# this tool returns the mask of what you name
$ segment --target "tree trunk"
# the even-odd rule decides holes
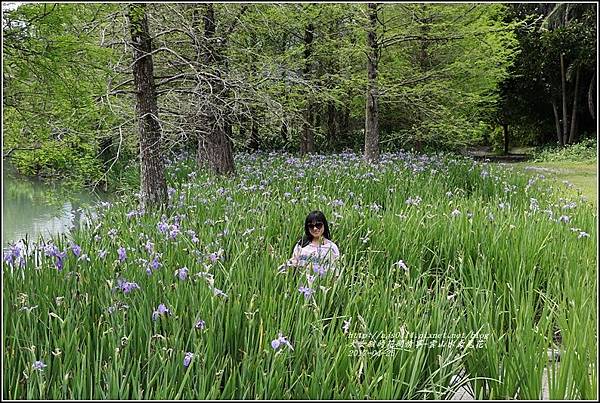
[[[312,105],[309,104],[304,112],[302,132],[300,153],[303,155],[309,153],[314,152],[314,143],[313,118],[313,114]]]
[[[508,124],[506,123],[502,123],[503,130],[504,134],[504,155],[508,155],[509,153],[509,135]]]
[[[257,151],[260,145],[259,142],[259,123],[257,119],[258,118],[255,110],[251,108],[251,118],[250,135],[248,143],[248,147],[253,151]]]
[[[288,140],[288,126],[286,120],[284,119],[286,118],[282,119],[280,130],[280,135],[283,141],[283,144],[287,144]]]
[[[566,145],[568,141],[568,120],[567,107],[566,90],[564,60],[564,55],[562,52],[560,56],[561,72],[561,84],[562,100],[563,118],[562,133],[563,139],[561,143],[562,145]]]
[[[312,97],[307,90],[306,93],[306,106],[304,112],[304,118],[301,141],[300,148],[300,153],[303,155],[309,153],[314,152],[314,139],[313,116],[313,104]],[[314,26],[309,22],[305,28],[304,45],[304,65],[303,74],[305,82],[309,82],[311,77],[311,63],[310,59],[312,48]]]
[[[572,145],[575,139],[576,127],[576,123],[578,103],[578,98],[580,78],[580,67],[578,66],[576,71],[576,75],[574,93],[573,105],[571,123],[570,133],[568,142]]]
[[[141,202],[142,208],[158,207],[167,202],[166,182],[164,172],[164,168],[161,151],[161,135],[158,114],[157,99],[153,73],[152,46],[148,26],[145,4],[131,4],[128,8],[128,14],[133,50],[133,64],[132,68],[136,93],[136,109],[139,125],[140,160],[141,180]]]
[[[343,147],[341,148],[348,146],[349,131],[350,133],[349,123],[350,111],[348,106],[344,106],[340,114],[339,119],[339,131],[338,146]]]
[[[365,144],[364,159],[368,162],[377,162],[379,159],[379,138],[378,109],[377,73],[379,52],[376,34],[378,5],[374,3],[368,3],[370,25],[367,34],[368,56],[368,84],[366,98],[365,137]]]
[[[561,147],[562,146],[564,145],[563,140],[562,133],[561,135],[560,119],[558,111],[558,107],[556,102],[553,98],[551,102],[553,109],[555,120],[556,131],[558,143]]]
[[[596,77],[596,71],[595,68],[588,89],[588,93],[587,97],[588,101],[588,109],[591,116],[594,121],[596,119],[595,114],[595,109],[593,97]]]
[[[337,139],[336,114],[336,109],[335,104],[330,100],[327,105],[327,131],[328,141],[331,147],[335,149],[336,137]]]
[[[426,39],[429,35],[431,18],[426,16],[427,10],[428,8],[426,4],[420,4],[420,10],[423,18],[419,18],[420,34],[422,38],[419,42],[420,47],[417,54],[417,58],[419,66],[421,72],[425,72],[429,70],[429,62],[428,49],[429,43]]]
[[[216,28],[213,4],[205,3],[204,26],[204,33],[206,50],[204,57],[206,66],[214,67],[216,77],[209,79],[212,87],[211,102],[208,108],[208,118],[207,125],[208,135],[200,140],[203,144],[199,143],[199,147],[206,144],[211,169],[217,174],[234,174],[235,170],[233,156],[233,147],[231,139],[231,125],[227,116],[224,103],[220,98],[227,96],[225,87],[219,70],[216,68],[222,60],[221,53],[221,49],[215,46],[213,40],[215,36]]]

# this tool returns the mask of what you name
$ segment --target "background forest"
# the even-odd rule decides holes
[[[147,4],[143,11],[151,50],[161,154],[174,156],[186,151],[197,156],[199,162],[209,157],[217,146],[207,138],[219,131],[232,151],[277,150],[305,153],[315,152],[364,151],[366,160],[377,159],[379,150],[415,149],[419,151],[460,150],[469,145],[486,144],[501,148],[508,131],[512,145],[570,144],[595,135],[596,75],[596,7],[594,3],[566,4],[370,4],[189,4]],[[139,182],[139,133],[133,72],[132,11],[128,4],[29,4],[3,9],[3,153],[22,175],[67,179],[74,185],[112,189]]]

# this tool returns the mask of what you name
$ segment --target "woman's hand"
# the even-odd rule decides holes
[[[285,263],[281,264],[278,268],[278,273],[285,273],[291,267],[297,267],[298,265],[297,261],[294,259],[290,259]]]

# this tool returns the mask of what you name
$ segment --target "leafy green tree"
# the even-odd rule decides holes
[[[482,137],[482,122],[498,102],[498,83],[507,76],[507,69],[514,57],[516,43],[512,25],[503,21],[505,6],[498,4],[396,4],[384,6],[379,17],[378,42],[381,49],[381,58],[379,62],[378,85],[381,90],[380,99],[382,143],[419,149],[425,147],[457,149]]]
[[[510,75],[502,82],[503,114],[508,116],[519,142],[528,143],[544,143],[553,142],[560,145],[576,141],[578,132],[595,130],[594,101],[596,69],[596,48],[595,5],[591,4],[571,5],[529,3],[508,5],[508,20],[525,22],[516,32],[520,50],[514,64],[510,69]],[[571,113],[567,112],[571,105]],[[563,66],[561,70],[561,57]]]
[[[99,100],[109,73],[107,65],[112,53],[98,44],[98,25],[108,8],[103,5],[59,4],[24,4],[15,9],[3,12],[3,81],[4,99],[3,133],[4,156],[12,158],[17,169],[24,174],[48,177],[68,174],[72,180],[78,183],[90,183],[101,178],[102,174],[99,152],[99,139],[110,133],[114,120],[108,107]]]

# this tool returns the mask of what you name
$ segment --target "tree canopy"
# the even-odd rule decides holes
[[[546,5],[483,3],[407,3],[377,4],[375,25],[370,25],[367,3],[199,4],[183,3],[149,4],[147,10],[160,130],[160,147],[166,152],[197,152],[199,163],[209,155],[197,151],[207,144],[214,148],[227,139],[233,151],[256,149],[319,152],[364,149],[367,87],[377,85],[377,148],[387,149],[403,148],[456,150],[486,139],[501,120],[515,126],[523,141],[556,142],[554,109],[562,115],[561,102],[569,106],[569,131],[573,116],[580,116],[572,126],[575,133],[591,131],[595,88],[596,5],[571,6],[568,10]],[[112,181],[139,159],[135,91],[131,68],[132,46],[128,25],[126,4],[25,4],[3,12],[4,155],[11,157],[20,173],[47,176],[66,173],[89,186]],[[565,65],[566,94],[561,96],[560,54]],[[368,63],[376,58],[376,78],[369,84]],[[374,42],[367,42],[371,30]],[[222,137],[210,137],[221,131]]]

